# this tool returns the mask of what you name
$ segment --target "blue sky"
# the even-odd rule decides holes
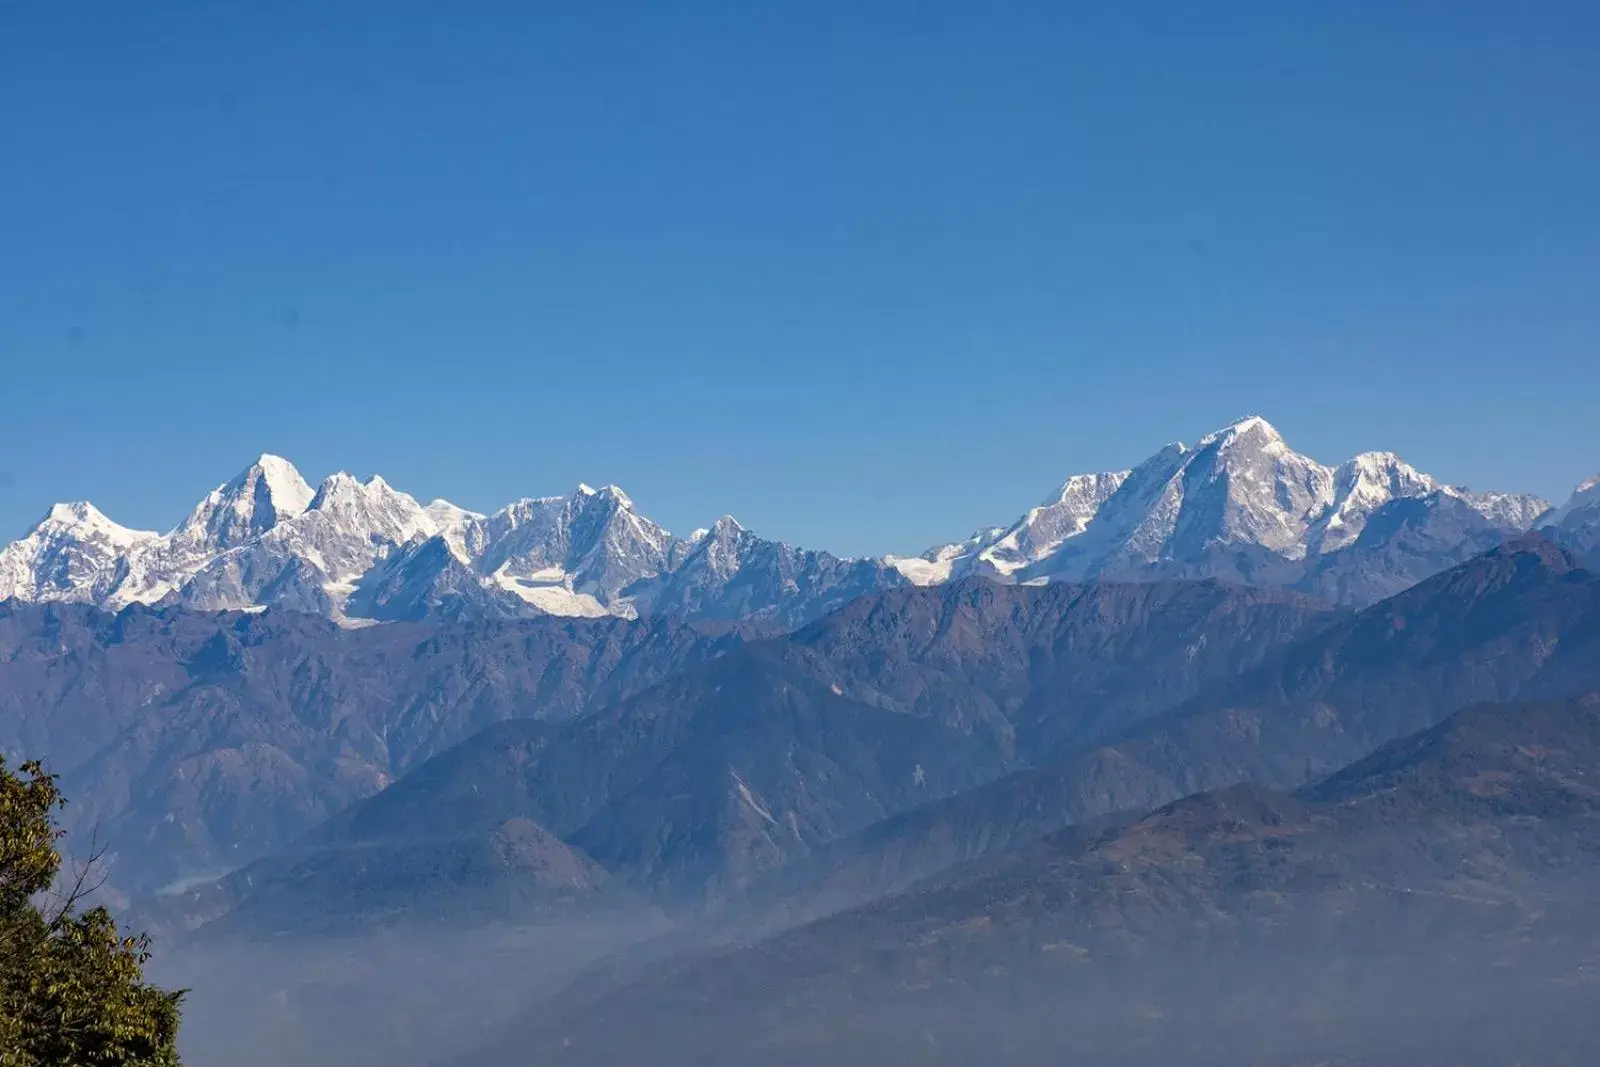
[[[1559,495],[1600,465],[1600,5],[1589,3],[777,4],[61,3],[0,6],[0,538],[19,535],[55,499],[90,498],[124,524],[167,528],[207,489],[265,450],[289,455],[313,479],[340,468],[480,509],[586,482],[623,484],[645,512],[683,533],[729,510],[762,533],[845,552],[911,550],[1013,517],[1072,471],[1118,468],[1251,412],[1266,414],[1298,448],[1327,461],[1383,447],[1450,481]]]

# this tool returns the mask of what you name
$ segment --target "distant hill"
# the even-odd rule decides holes
[[[1593,918],[1600,870],[1600,696],[1560,702],[1477,706],[1290,795],[1247,784],[1199,794],[1097,835],[1067,832],[938,883],[790,931],[757,945],[657,971],[597,999],[552,1005],[518,1029],[515,1041],[538,1063],[630,1062],[648,1048],[652,1063],[827,1062],[969,1062],[974,1045],[1030,1063],[1075,1053],[1122,1063],[1306,1062],[1400,1064],[1427,1048],[1455,1063],[1576,1063],[1598,1031],[1584,1008],[1600,991],[1600,923]],[[1386,1016],[1384,999],[1403,991],[1406,1008]],[[507,1062],[492,1048],[469,1063]]]

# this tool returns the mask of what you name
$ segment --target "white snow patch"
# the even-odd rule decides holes
[[[508,567],[504,565],[489,576],[489,580],[497,587],[515,595],[526,603],[547,614],[569,617],[602,617],[613,613],[592,595],[575,592],[559,582],[568,577],[557,568],[547,568],[530,577],[517,577],[506,572]]]
[[[775,826],[779,824],[770,811],[758,802],[753,792],[738,773],[730,771],[734,780],[737,793],[742,802],[760,817],[770,824]]]
[[[917,557],[891,556],[884,557],[884,562],[914,585],[921,586],[929,586],[943,583],[949,579],[953,566],[953,559],[932,561]]]
[[[280,518],[286,518],[301,514],[308,508],[315,493],[294,465],[282,457],[264,452],[258,459],[256,465],[260,470]]]

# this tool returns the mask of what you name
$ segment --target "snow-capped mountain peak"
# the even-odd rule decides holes
[[[1084,532],[1100,511],[1130,477],[1131,470],[1074,475],[1009,527],[990,527],[979,530],[963,541],[934,547],[918,557],[888,556],[885,561],[910,583],[918,585],[936,584],[969,574],[980,574],[1004,579],[1059,550]]]
[[[1249,415],[1201,438],[1194,450],[1198,451],[1213,446],[1228,447],[1241,440],[1248,441],[1252,446],[1262,448],[1288,447],[1277,429],[1264,418],[1258,415]]]
[[[1292,450],[1269,422],[1253,415],[1203,437],[1195,449],[1169,448],[1136,469],[1129,482],[1138,494],[1135,498],[1113,498],[1107,505],[1129,531],[1114,541],[1106,560],[1116,566],[1204,555],[1218,547],[1249,543],[1292,558],[1301,553],[1307,526],[1331,498],[1331,470]]]
[[[1386,451],[1366,451],[1358,454],[1338,467],[1341,477],[1362,478],[1372,481],[1387,480],[1398,485],[1407,481],[1419,481],[1431,486],[1435,484],[1432,478],[1419,472],[1395,453]]]
[[[1537,520],[1538,527],[1570,550],[1575,552],[1596,566],[1600,566],[1600,473],[1580,482],[1567,502],[1559,507],[1550,509]]]
[[[433,528],[449,547],[450,551],[458,560],[468,561],[481,551],[484,543],[483,527],[486,516],[458,506],[447,500],[436,498],[424,507],[424,513]]]
[[[976,571],[1021,581],[1149,574],[1294,574],[1310,560],[1355,544],[1371,516],[1395,501],[1449,492],[1507,532],[1526,528],[1543,506],[1535,497],[1450,490],[1389,452],[1365,452],[1334,468],[1294,451],[1274,425],[1254,414],[1202,437],[1193,448],[1174,442],[1127,472],[1070,478],[1056,498],[1032,510],[995,539],[933,549],[918,561],[890,560],[908,579],[919,583]],[[1079,505],[1059,513],[1051,509],[1075,498]]]
[[[708,571],[724,582],[738,572],[742,563],[743,545],[747,531],[733,516],[724,514],[714,522],[707,535],[699,544],[698,551],[703,553]]]
[[[309,505],[314,492],[295,466],[285,458],[269,453],[262,453],[257,460],[241,477],[246,480],[259,479],[266,487],[267,493],[285,518],[303,512]]]
[[[96,602],[110,596],[125,576],[127,556],[160,539],[154,532],[133,530],[116,523],[86,501],[56,503],[22,538],[0,550],[0,599],[49,600]]]
[[[563,614],[630,614],[633,608],[623,591],[637,582],[657,576],[667,569],[674,542],[666,530],[635,512],[631,498],[617,486],[592,487],[582,483],[568,496],[523,499],[486,518],[481,524],[482,546],[475,558],[475,566],[501,588],[511,592],[542,610]]]
[[[86,500],[55,503],[30,533],[49,532],[71,532],[100,539],[109,545],[128,546],[158,537],[154,532],[134,530],[120,525],[109,518],[91,503]]]
[[[630,511],[634,509],[634,504],[630,496],[618,486],[613,484],[607,484],[596,490],[590,490],[590,494],[598,498],[612,502],[619,508]]]
[[[1600,518],[1600,474],[1596,474],[1579,483],[1566,503],[1545,513],[1539,520],[1538,525],[1543,528],[1563,527],[1578,517],[1587,515],[1592,512]]]
[[[983,565],[996,574],[1008,575],[1058,549],[1068,541],[1084,532],[1106,502],[1113,497],[1130,475],[1130,471],[1074,475],[1040,505],[1030,510],[1015,524],[978,553]]]
[[[354,501],[365,496],[366,485],[355,476],[345,471],[339,471],[327,476],[317,488],[307,510],[325,510],[331,502]]]
[[[364,483],[349,473],[339,471],[324,480],[306,510],[326,517],[346,532],[367,532],[379,534],[398,544],[407,542],[419,534],[430,535],[435,532],[426,512],[414,498],[393,488],[376,474]]]
[[[1333,551],[1353,543],[1359,537],[1369,515],[1394,499],[1424,496],[1440,489],[1434,479],[1416,470],[1392,452],[1362,452],[1331,471],[1332,494],[1323,513],[1309,524],[1307,531],[1307,554],[1313,555]]]
[[[280,457],[264,453],[257,461],[229,481],[213,490],[170,536],[185,549],[197,552],[221,550],[236,546],[264,533],[278,523],[304,513],[313,500],[314,492],[293,465]]]

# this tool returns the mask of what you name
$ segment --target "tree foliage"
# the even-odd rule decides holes
[[[23,764],[15,774],[0,760],[0,1067],[175,1067],[180,995],[145,984],[141,970],[149,955],[147,938],[122,936],[106,909],[77,910],[85,889],[81,875],[55,904],[42,909],[37,902],[55,883],[63,865],[54,813],[63,804],[55,779],[35,763]]]

